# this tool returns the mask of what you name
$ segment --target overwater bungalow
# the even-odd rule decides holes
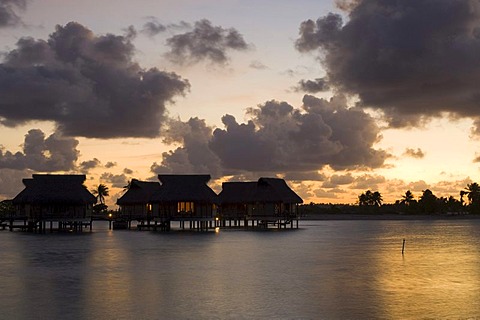
[[[170,221],[180,221],[180,227],[185,229],[185,222],[189,222],[190,228],[199,229],[206,229],[211,228],[215,219],[216,211],[218,202],[217,195],[207,184],[210,179],[210,175],[174,175],[160,174],[158,176],[161,185],[158,191],[152,195],[151,199],[153,215],[155,221],[161,223],[166,229],[170,229]]]
[[[137,220],[143,222],[145,221],[150,222],[152,219],[152,205],[150,200],[153,194],[154,194],[160,190],[160,182],[154,182],[140,181],[136,179],[132,179],[129,187],[125,194],[120,197],[116,202],[119,207],[119,213],[122,218],[130,221],[133,220]]]
[[[248,226],[248,221],[252,221],[252,226],[256,222],[263,225],[274,224],[280,226],[290,223],[293,228],[293,220],[298,224],[299,213],[298,212],[298,205],[304,202],[286,183],[283,179],[275,178],[267,178],[263,177],[256,182],[226,182],[222,184],[222,191],[219,195],[221,210],[221,216],[223,221],[232,221],[236,224],[243,219]]]
[[[16,209],[16,215],[17,219],[23,219],[28,222],[28,229],[35,230],[44,231],[48,221],[52,229],[52,223],[56,221],[59,229],[72,228],[80,230],[86,225],[91,226],[92,208],[96,201],[95,196],[91,194],[83,184],[86,179],[86,175],[64,175],[42,174],[33,174],[31,179],[23,179],[25,189],[18,194],[12,201]],[[10,226],[13,227],[13,219]]]

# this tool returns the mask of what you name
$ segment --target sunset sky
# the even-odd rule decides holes
[[[261,0],[140,0],[136,1],[0,0],[0,198],[11,198],[24,188],[20,181],[34,173],[85,173],[89,189],[103,182],[111,191],[106,203],[113,205],[130,179],[155,180],[158,173],[208,173],[212,175],[211,186],[219,192],[223,181],[256,180],[260,177],[282,177],[307,202],[355,203],[359,194],[368,189],[381,192],[385,202],[393,202],[410,189],[417,198],[427,187],[437,196],[459,196],[459,191],[478,179],[480,157],[480,2],[476,0],[414,0],[392,1],[370,0]]]

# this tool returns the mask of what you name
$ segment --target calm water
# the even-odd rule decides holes
[[[302,221],[300,230],[259,232],[222,230],[218,233],[191,233],[183,232],[163,233],[109,230],[107,224],[96,222],[93,233],[35,235],[18,232],[0,231],[0,319],[397,319],[480,318],[480,220],[467,221]],[[403,237],[406,241],[405,255],[401,254]]]

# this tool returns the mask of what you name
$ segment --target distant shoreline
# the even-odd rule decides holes
[[[473,220],[480,219],[480,215],[463,214],[453,215],[438,214],[436,215],[418,215],[396,214],[366,214],[344,213],[337,213],[333,214],[310,214],[299,219],[304,221],[313,220],[379,220]]]

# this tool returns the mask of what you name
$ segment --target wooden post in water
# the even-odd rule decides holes
[[[406,240],[404,239],[403,238],[402,251],[402,255],[404,255],[405,244]]]

